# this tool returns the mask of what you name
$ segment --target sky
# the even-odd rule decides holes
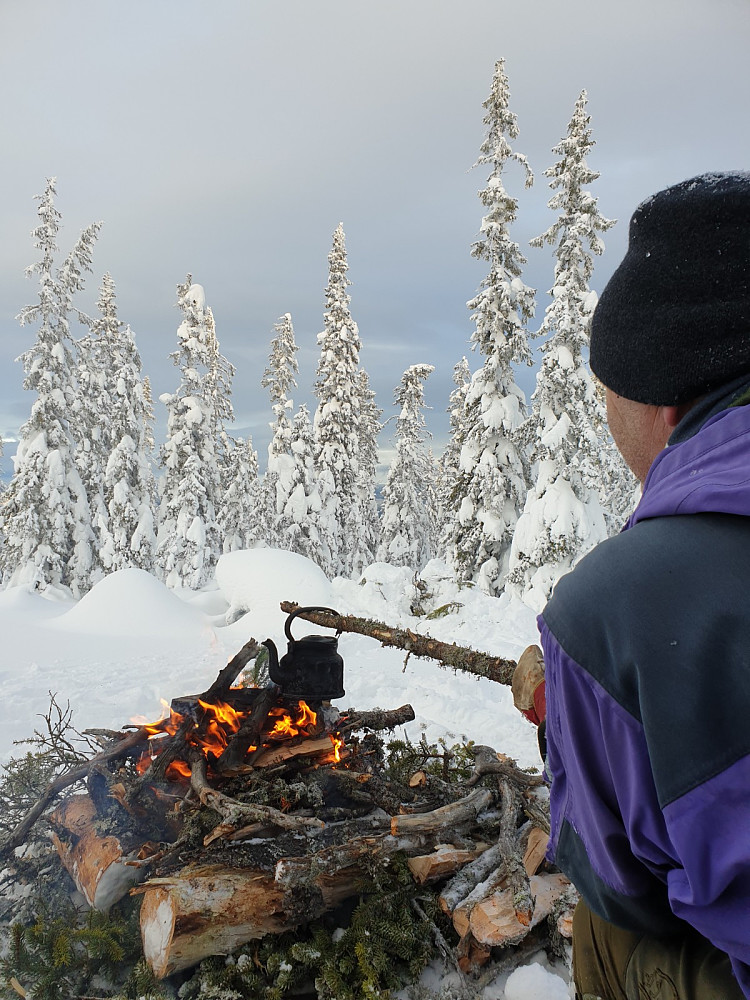
[[[750,78],[746,71],[750,23],[749,0],[632,0],[627,4],[587,0],[385,0],[284,0],[132,0],[127,4],[85,0],[2,0],[0,8],[3,155],[0,168],[0,427],[5,442],[4,475],[9,475],[14,440],[33,403],[15,358],[32,345],[36,331],[14,320],[24,305],[36,302],[37,288],[24,272],[38,257],[29,233],[37,225],[36,201],[50,175],[57,178],[61,257],[93,220],[104,223],[79,307],[92,312],[103,273],[115,280],[120,318],[133,328],[155,399],[177,388],[179,375],[168,355],[176,348],[176,287],[188,273],[206,289],[222,351],[237,368],[233,396],[236,434],[252,434],[264,467],[271,415],[267,393],[260,385],[276,320],[292,313],[301,369],[295,403],[316,404],[312,394],[332,234],[341,221],[347,238],[352,313],[363,341],[361,356],[385,419],[395,415],[393,391],[405,369],[416,362],[436,365],[425,389],[436,452],[445,444],[453,366],[466,354],[473,370],[481,360],[470,352],[471,320],[466,304],[484,278],[484,266],[469,255],[483,216],[478,196],[488,168],[473,169],[484,134],[482,118],[496,60],[504,58],[520,134],[513,148],[528,157],[536,183],[526,192],[518,164],[507,165],[505,185],[520,202],[512,235],[528,258],[523,281],[537,289],[536,328],[541,323],[553,277],[552,251],[531,249],[527,242],[554,222],[545,170],[556,160],[551,148],[565,135],[579,93],[586,89],[595,145],[588,164],[602,175],[591,187],[603,215],[620,221],[605,237],[606,251],[596,264],[592,286],[599,292],[626,249],[627,221],[638,202],[657,189],[704,171],[750,167]],[[535,371],[524,370],[518,382],[531,395]],[[157,439],[164,436],[165,408],[157,401]],[[388,449],[394,423],[384,429],[381,444]]]

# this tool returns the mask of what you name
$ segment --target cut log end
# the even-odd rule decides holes
[[[156,880],[139,891],[145,895],[141,906],[140,925],[144,956],[156,977],[160,979],[192,966],[208,956],[229,954],[245,943],[269,933],[281,933],[297,925],[283,911],[283,892],[270,875],[243,869],[202,868],[197,870],[184,870],[170,880]]]

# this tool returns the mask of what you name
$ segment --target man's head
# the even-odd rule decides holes
[[[656,193],[637,208],[630,223],[628,252],[603,291],[593,317],[590,352],[591,369],[606,387],[624,398],[652,405],[672,405],[691,400],[746,372],[750,373],[750,173],[714,173],[697,177]]]
[[[705,174],[659,192],[637,207],[630,224],[628,252],[604,290],[593,317],[590,352],[591,369],[607,389],[607,408],[611,433],[626,462],[642,482],[655,456],[666,444],[672,430],[697,398],[750,370],[750,173]]]

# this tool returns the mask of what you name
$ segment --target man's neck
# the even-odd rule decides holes
[[[750,374],[745,374],[735,379],[726,383],[707,394],[694,405],[683,418],[670,436],[668,445],[678,444],[692,437],[710,418],[726,409],[738,404],[742,396],[750,393]]]

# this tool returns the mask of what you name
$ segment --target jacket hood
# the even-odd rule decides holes
[[[670,444],[657,456],[648,473],[640,502],[626,525],[628,529],[640,521],[655,517],[701,513],[721,513],[750,516],[750,405],[741,405],[722,410],[709,417],[693,435]],[[675,435],[679,438],[679,427]]]

